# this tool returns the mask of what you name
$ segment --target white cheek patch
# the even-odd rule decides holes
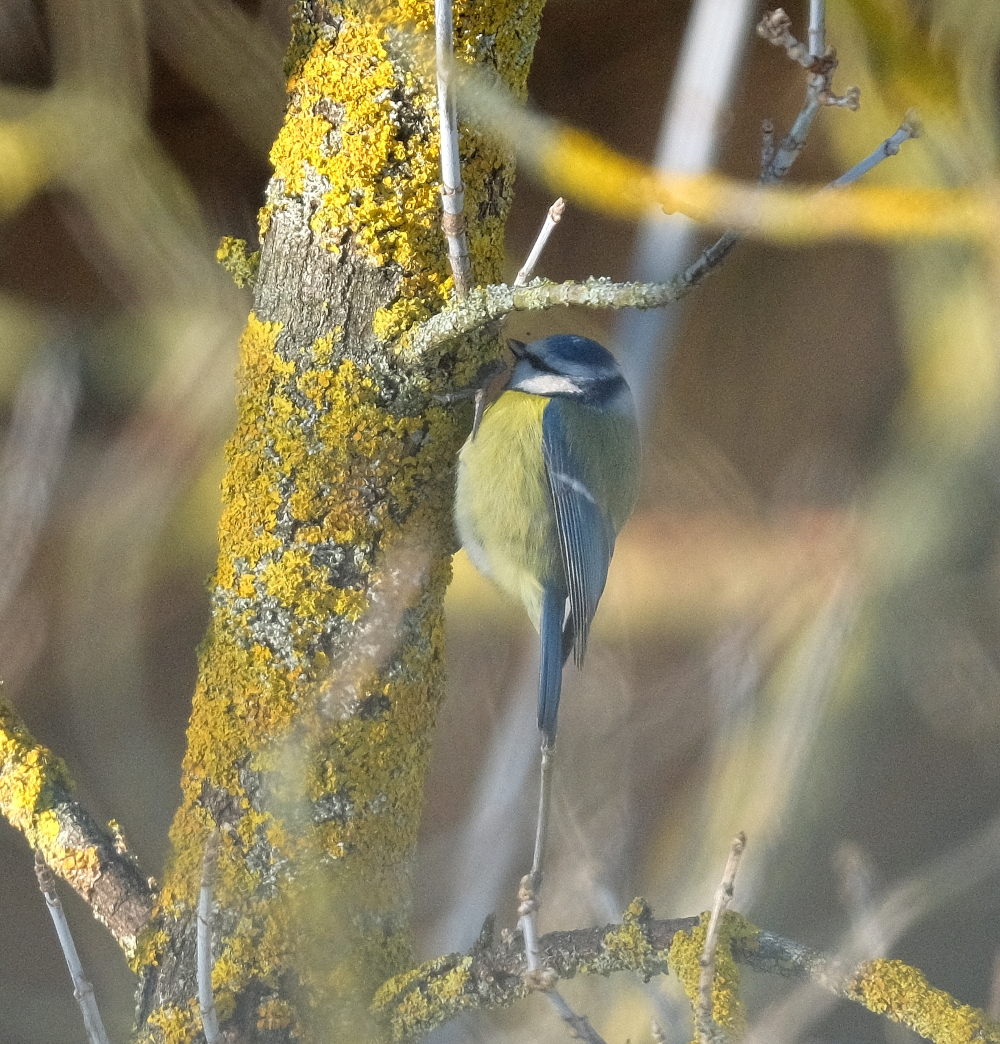
[[[517,390],[536,395],[548,397],[561,394],[566,395],[579,395],[581,390],[578,384],[568,377],[559,374],[541,373],[533,373],[532,375],[517,382],[513,387]]]

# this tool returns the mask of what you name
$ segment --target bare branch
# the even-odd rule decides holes
[[[825,34],[823,0],[811,0],[810,47],[806,47],[790,33],[791,20],[781,7],[765,14],[757,28],[758,34],[773,45],[783,48],[791,59],[804,67],[810,73],[806,100],[790,131],[783,141],[761,180],[765,183],[772,183],[783,178],[803,147],[810,127],[822,106],[845,107],[855,111],[859,106],[860,93],[857,87],[850,87],[842,97],[833,91],[832,82],[838,63],[833,49],[811,52],[813,44],[822,45]]]
[[[589,1044],[606,1044],[602,1036],[594,1030],[586,1016],[577,1015],[557,990],[552,990],[545,995],[576,1038],[585,1041]]]
[[[545,737],[541,747],[539,803],[536,824],[536,834],[532,868],[530,875],[532,888],[536,891],[541,887],[544,870],[544,853],[546,836],[548,827],[551,784],[551,775],[555,752],[554,742]]]
[[[527,973],[530,985],[541,986],[539,982],[530,982],[530,977],[535,976],[541,969],[538,953],[537,935],[535,924],[535,915],[539,905],[532,886],[532,877],[529,873],[522,878],[518,895],[519,902],[518,911],[518,924],[524,939],[524,949],[527,968]]]
[[[74,995],[80,1007],[89,1041],[93,1044],[110,1044],[97,1006],[92,984],[86,978],[62,905],[55,888],[55,877],[47,865],[40,851],[35,851],[35,872],[48,909],[53,921],[74,987]]]
[[[783,179],[801,152],[812,124],[822,107],[815,93],[809,90],[802,108],[788,134],[783,138],[773,157],[771,165],[761,178],[763,184],[772,184]]]
[[[459,151],[457,112],[449,81],[453,59],[453,16],[451,0],[435,0],[435,36],[438,103],[440,127],[442,184],[441,189],[443,207],[442,227],[448,243],[449,261],[452,270],[456,295],[464,297],[473,284],[464,213],[464,189]]]
[[[810,57],[821,57],[826,53],[825,34],[825,0],[810,0],[810,12],[808,36]]]
[[[698,1001],[695,1011],[695,1025],[700,1040],[705,1044],[724,1039],[724,1035],[713,1018],[713,983],[715,974],[716,954],[723,917],[733,897],[735,878],[746,843],[746,835],[741,831],[733,841],[721,883],[717,891],[706,934],[704,949],[700,961],[701,969],[698,993]]]
[[[0,699],[0,812],[40,853],[46,864],[80,895],[130,958],[134,955],[139,934],[149,922],[153,905],[152,884],[142,877],[135,861],[71,796],[71,785],[64,762],[35,741],[11,705]]]
[[[566,203],[563,198],[559,196],[548,210],[546,217],[526,260],[516,277],[513,285],[517,287],[526,285],[531,279],[538,260],[547,242],[564,212]]]
[[[791,33],[791,19],[782,8],[778,8],[773,11],[765,13],[757,27],[758,34],[774,46],[784,48],[789,58],[806,68],[811,65],[811,58],[808,47],[794,37]]]
[[[542,993],[559,1016],[569,1026],[575,1037],[591,1044],[606,1044],[602,1037],[594,1030],[586,1017],[577,1015],[556,988],[559,976],[552,969],[542,964],[539,958],[536,919],[539,904],[535,890],[537,882],[541,880],[540,855],[536,839],[535,864],[531,873],[523,877],[519,889],[518,924],[524,940],[524,951],[527,968],[523,976],[526,985]],[[543,744],[543,777],[545,759],[550,750]],[[541,831],[543,815],[540,809],[538,826]],[[543,779],[543,792],[547,789]]]
[[[898,154],[901,146],[906,141],[920,136],[922,128],[916,113],[911,109],[900,127],[894,134],[884,141],[864,159],[832,182],[830,188],[841,187],[853,183],[884,160]]]
[[[403,352],[414,360],[455,337],[469,333],[513,311],[537,311],[559,306],[574,305],[593,308],[658,307],[679,299],[692,287],[683,284],[683,277],[678,277],[667,284],[615,283],[608,279],[592,278],[582,282],[553,283],[537,280],[527,287],[514,287],[503,284],[476,288],[466,298],[415,327],[403,342]]]
[[[775,153],[775,144],[774,137],[775,129],[772,120],[763,120],[761,127],[762,136],[761,139],[761,163],[760,167],[761,177],[763,179],[770,167],[773,161]]]
[[[48,510],[51,493],[63,462],[66,444],[75,413],[79,379],[75,362],[69,354],[64,354],[61,345],[54,345],[40,353],[19,384],[0,463],[0,538],[4,551],[0,564],[0,616],[7,610],[28,568]]]

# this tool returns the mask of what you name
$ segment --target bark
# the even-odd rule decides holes
[[[241,343],[237,428],[229,443],[211,626],[203,644],[183,772],[183,802],[172,828],[173,850],[153,924],[140,942],[139,1037],[172,1042],[200,1039],[195,972],[196,908],[204,844],[214,823],[224,829],[215,882],[213,936],[215,1001],[225,1039],[232,1041],[356,1040],[379,1032],[367,1013],[376,986],[408,965],[409,862],[416,836],[431,733],[442,692],[443,595],[450,576],[453,461],[470,419],[469,409],[443,405],[439,394],[467,383],[496,343],[458,339],[422,354],[400,354],[394,343],[411,325],[443,308],[450,287],[440,220],[435,84],[423,57],[434,8],[430,0],[357,4],[310,0],[297,7],[288,64],[289,108],[271,157],[276,169],[261,216],[262,244],[254,307]],[[455,5],[458,58],[489,63],[522,96],[542,2],[476,1]],[[497,282],[513,169],[509,156],[464,127],[462,142],[473,265],[479,282]]]

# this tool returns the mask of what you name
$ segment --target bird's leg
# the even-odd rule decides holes
[[[543,875],[544,848],[548,826],[551,782],[551,772],[555,751],[555,742],[553,737],[544,734],[541,749],[539,800],[533,861],[530,874],[532,890],[537,893],[540,889]]]
[[[554,739],[545,734],[541,748],[540,787],[536,834],[533,861],[530,873],[522,878],[518,895],[519,901],[519,923],[524,938],[526,959],[530,973],[536,971],[540,966],[537,949],[536,915],[540,904],[538,896],[543,876],[544,849],[548,825],[551,783],[551,772],[555,749]]]

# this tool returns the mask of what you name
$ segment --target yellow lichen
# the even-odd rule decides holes
[[[198,1013],[196,1000],[192,1000],[188,1005],[182,1007],[177,1005],[165,1005],[152,1012],[148,1019],[149,1024],[161,1031],[163,1044],[185,1044],[201,1031],[201,1019]]]
[[[366,5],[362,17],[347,4],[338,6],[344,20],[334,38],[314,34],[300,40],[288,87],[293,104],[271,154],[277,181],[288,198],[302,195],[311,184],[322,198],[310,222],[325,248],[337,254],[347,243],[378,265],[397,264],[402,276],[395,300],[377,310],[374,327],[379,338],[392,339],[439,308],[452,290],[440,228],[440,162],[435,83],[428,34],[433,28],[433,3],[427,0]],[[501,272],[503,225],[514,179],[512,161],[495,143],[463,123],[460,145],[471,256],[479,282],[497,282]],[[516,94],[523,97],[542,1],[503,0],[487,5],[455,4],[456,57],[460,60],[491,62]],[[410,35],[410,60],[400,61],[386,40],[403,26]],[[270,223],[277,202],[271,201],[261,214],[262,231]]]
[[[437,997],[446,1002],[454,1002],[463,996],[469,980],[469,971],[472,961],[471,957],[464,957],[454,968],[436,982],[431,992],[432,997]]]
[[[732,954],[732,943],[736,940],[746,941],[754,938],[759,930],[738,914],[730,912],[724,916],[716,952],[712,994],[712,1018],[719,1026],[738,1034],[744,1032],[746,1027],[745,1009],[739,994],[740,981],[738,968]],[[697,1004],[701,971],[700,960],[703,953],[710,913],[704,912],[700,924],[689,932],[678,931],[675,935],[668,954],[669,969],[676,974],[693,1006]]]
[[[32,847],[51,846],[59,834],[59,823],[47,803],[52,800],[52,787],[68,789],[71,784],[65,764],[48,750],[37,743],[11,705],[0,699],[0,812],[17,829],[23,833]]]
[[[151,923],[139,936],[134,954],[130,960],[130,967],[132,971],[137,973],[142,968],[159,965],[161,956],[164,949],[169,942],[169,937],[163,929]]]
[[[646,925],[652,916],[650,908],[644,899],[638,897],[630,903],[624,914],[622,924],[608,931],[602,941],[602,954],[592,967],[586,966],[580,970],[608,974],[614,970],[628,969],[638,972],[647,980],[654,974],[664,970],[663,956],[655,951],[646,934]]]
[[[372,1002],[372,1010],[381,1016],[388,1013],[395,1040],[402,1040],[414,1034],[423,1033],[464,1009],[476,1006],[478,999],[475,993],[469,991],[472,960],[470,956],[447,955],[426,963],[419,968],[391,978],[379,988]]]
[[[246,241],[233,237],[226,236],[221,239],[216,252],[216,259],[230,274],[237,286],[241,288],[253,282],[259,269],[260,257],[260,250],[248,254]]]
[[[969,1006],[959,1004],[948,994],[931,986],[921,972],[897,960],[879,959],[865,964],[859,974],[846,988],[846,994],[872,1011],[907,1026],[921,1036],[938,1044],[970,1044],[974,1041],[1000,1042],[1000,1026],[988,1018],[983,1012]]]
[[[270,999],[258,1005],[257,1014],[257,1027],[262,1030],[281,1030],[291,1025],[294,1020],[294,1013],[290,1004],[286,1001],[278,999]]]
[[[31,847],[39,850],[50,868],[81,894],[87,895],[101,873],[101,854],[93,844],[67,846],[65,826],[59,802],[65,799],[71,784],[64,762],[36,741],[9,703],[0,699],[0,813],[24,836]]]

